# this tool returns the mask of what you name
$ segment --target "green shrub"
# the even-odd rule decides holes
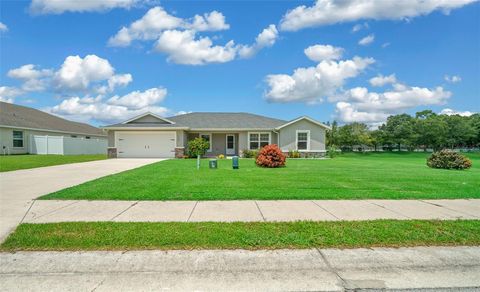
[[[198,137],[188,142],[188,152],[190,157],[195,157],[199,156],[204,155],[209,148],[209,142],[204,139],[200,137]]]
[[[242,151],[243,158],[257,158],[258,154],[258,151],[256,150],[250,150],[246,149]]]
[[[427,160],[427,165],[432,168],[451,169],[457,169],[461,170],[471,168],[472,164],[471,160],[463,155],[454,151],[447,149],[445,149],[438,152],[433,153]]]
[[[289,158],[300,158],[301,156],[300,152],[296,150],[289,150],[288,155]]]
[[[338,154],[338,148],[336,146],[332,145],[328,147],[327,154],[329,158],[333,158],[337,156]]]

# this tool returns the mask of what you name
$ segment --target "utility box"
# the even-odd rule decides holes
[[[217,159],[210,159],[209,162],[209,168],[212,169],[217,169]]]
[[[233,169],[239,169],[239,157],[237,156],[233,156],[232,159],[232,165]]]

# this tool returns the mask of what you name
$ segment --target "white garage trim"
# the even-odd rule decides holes
[[[171,158],[175,157],[175,151],[177,140],[175,131],[115,131],[114,133],[115,145],[118,157],[123,158],[131,157],[146,158]],[[120,139],[125,142],[120,143]]]

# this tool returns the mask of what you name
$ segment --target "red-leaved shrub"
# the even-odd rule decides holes
[[[256,163],[258,166],[272,168],[281,167],[285,166],[285,163],[286,157],[282,152],[277,145],[273,144],[269,145],[267,145],[262,148],[259,153],[256,160]]]

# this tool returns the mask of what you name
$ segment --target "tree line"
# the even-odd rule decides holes
[[[345,151],[358,150],[362,151],[367,149],[376,150],[413,150],[420,149],[427,150],[431,149],[435,151],[445,148],[475,148],[480,146],[480,114],[475,114],[468,117],[457,115],[438,115],[430,110],[426,110],[418,112],[413,116],[406,114],[393,115],[388,117],[387,121],[376,129],[372,130],[365,124],[356,122],[340,126],[335,121],[330,125],[332,130],[327,132],[327,145],[331,147],[338,147]]]

